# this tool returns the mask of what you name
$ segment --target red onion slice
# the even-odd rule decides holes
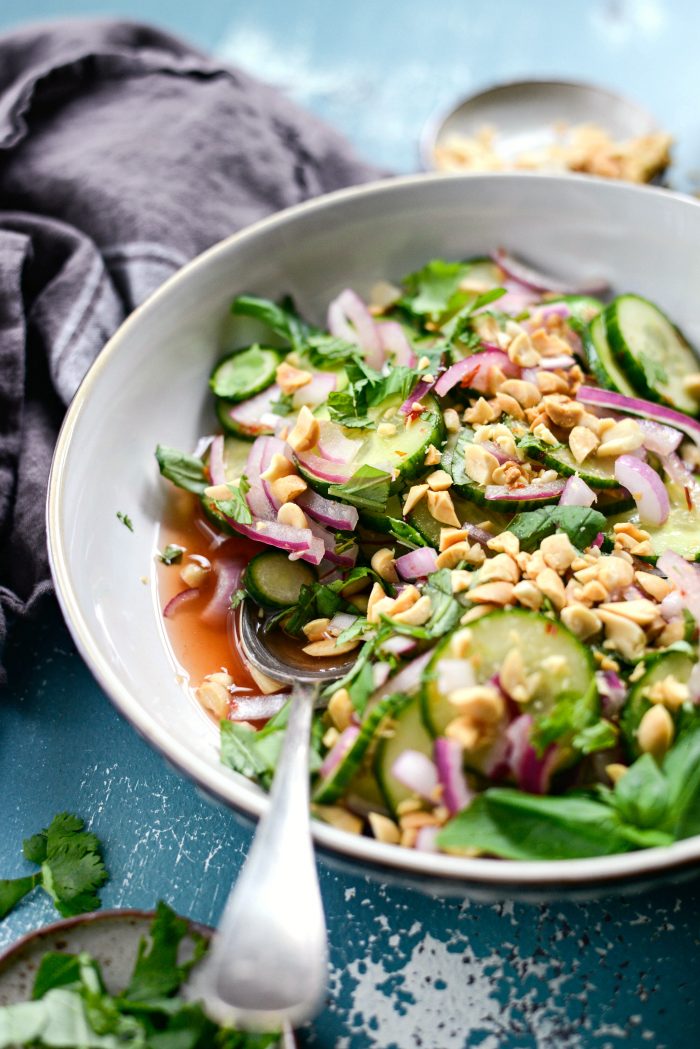
[[[473,795],[467,784],[462,767],[462,749],[458,741],[439,736],[434,743],[434,756],[439,780],[443,788],[442,801],[451,816],[470,806]]]
[[[342,531],[353,531],[358,524],[359,514],[355,507],[326,498],[308,488],[296,501],[306,514],[321,524]]]
[[[687,561],[674,551],[667,550],[658,558],[657,568],[666,575],[670,582],[675,586],[681,597],[682,603],[696,620],[700,621],[700,569]],[[667,615],[663,610],[663,606],[669,607],[666,603],[674,596],[670,593],[662,603],[662,614]]]
[[[595,675],[603,713],[607,717],[612,717],[620,712],[627,698],[627,690],[624,683],[617,673],[613,671],[597,671]]]
[[[379,650],[384,655],[391,655],[399,657],[413,651],[416,647],[416,640],[407,636],[394,635],[382,643]]]
[[[252,721],[267,720],[279,713],[289,700],[288,692],[265,695],[235,695],[228,718],[232,721]]]
[[[395,562],[398,574],[405,580],[423,578],[435,571],[437,557],[437,553],[433,548],[424,547],[401,556]]]
[[[630,455],[622,455],[617,458],[614,468],[614,475],[619,484],[627,490],[635,501],[642,525],[647,523],[653,526],[659,526],[667,520],[670,510],[668,493],[659,475],[649,465]]]
[[[557,748],[553,745],[549,746],[542,757],[538,756],[530,741],[533,720],[531,715],[525,714],[516,718],[506,729],[506,736],[510,744],[508,761],[520,789],[533,794],[546,794],[557,755]]]
[[[326,402],[330,393],[336,389],[337,377],[334,373],[321,371],[314,373],[312,381],[295,391],[292,398],[292,406],[296,411],[305,405],[309,407],[316,407]]]
[[[214,563],[216,578],[214,593],[202,613],[200,618],[208,624],[215,625],[223,623],[230,608],[230,597],[239,589],[245,568],[245,562],[240,559],[219,558]]]
[[[419,829],[414,846],[417,851],[437,853],[439,850],[437,843],[437,837],[440,827],[432,825],[427,825]]]
[[[332,462],[346,464],[354,459],[362,445],[362,440],[350,439],[344,435],[341,428],[327,420],[320,422],[319,431],[318,448],[323,458]]]
[[[413,405],[421,402],[424,397],[436,386],[435,382],[425,379],[421,379],[417,384],[405,402],[401,405],[400,412],[405,415],[409,415],[413,410]]]
[[[696,480],[691,470],[674,451],[668,454],[659,456],[662,467],[667,475],[672,481],[683,489],[687,489],[692,502],[692,496],[696,487]]]
[[[417,657],[392,677],[379,689],[375,692],[371,698],[372,703],[384,697],[396,693],[412,694],[422,684],[422,674],[431,657],[432,652],[428,651]]]
[[[195,587],[184,589],[172,597],[166,604],[162,613],[165,618],[170,618],[184,605],[200,596],[200,588]]]
[[[439,378],[435,384],[435,393],[439,396],[444,396],[456,385],[460,383],[482,392],[489,392],[489,376],[492,368],[497,367],[508,377],[516,377],[520,375],[520,368],[512,362],[506,353],[499,349],[489,349],[464,358],[447,369]]]
[[[332,618],[328,626],[328,631],[336,631],[340,633],[352,626],[357,621],[358,616],[348,613],[338,612]]]
[[[215,485],[226,484],[227,480],[224,463],[224,437],[220,435],[212,440],[210,447],[208,468],[212,484]]]
[[[302,453],[298,452],[295,457],[301,466],[322,480],[337,484],[343,484],[352,476],[353,470],[351,466],[338,463],[332,463],[318,456],[308,452]]]
[[[386,354],[393,354],[395,364],[412,368],[416,366],[417,358],[403,328],[400,323],[393,321],[388,321],[375,326],[379,339]]]
[[[559,503],[560,506],[570,506],[591,507],[597,500],[597,495],[581,477],[574,475],[567,479]]]
[[[507,486],[493,485],[486,485],[484,493],[485,498],[490,501],[507,499],[518,501],[537,500],[553,500],[561,496],[566,482],[560,479],[545,484],[533,484],[517,488],[511,488]]]
[[[605,293],[610,285],[601,279],[596,279],[574,283],[562,281],[543,272],[521,261],[502,248],[494,252],[493,259],[506,275],[519,284],[536,292],[552,292],[564,295],[586,295],[595,296]]]
[[[649,451],[660,456],[667,456],[675,452],[682,440],[682,433],[677,429],[645,419],[640,419],[638,424],[644,435],[644,447]]]
[[[438,774],[435,764],[425,754],[415,750],[407,749],[400,753],[391,766],[391,774],[400,783],[415,794],[429,801],[435,801],[435,791],[438,784]]]
[[[568,369],[572,367],[576,364],[575,357],[568,355],[562,354],[557,356],[547,357],[542,357],[537,368],[549,371],[549,370]]]
[[[322,778],[328,777],[340,763],[349,751],[360,733],[360,726],[351,724],[341,733],[335,744],[326,756],[320,767],[319,772]]]
[[[289,552],[291,560],[301,559],[315,565],[320,565],[326,551],[322,540],[313,536],[309,529],[297,529],[271,521],[256,522],[265,528],[256,528],[255,524],[249,525],[238,522],[231,518],[227,519],[232,528],[253,540]]]
[[[233,406],[228,411],[229,418],[250,434],[260,434],[269,429],[273,429],[280,418],[272,410],[271,405],[280,399],[282,391],[276,383],[249,399]]]
[[[384,362],[385,354],[377,331],[377,327],[366,305],[357,293],[350,289],[346,289],[331,302],[328,309],[328,327],[332,335],[348,342],[357,344],[364,351],[365,359],[371,367],[380,370]]]
[[[577,392],[576,397],[581,403],[622,412],[651,420],[680,430],[693,440],[696,444],[700,445],[700,422],[685,414],[658,404],[639,398],[631,398],[616,392],[582,385]]]

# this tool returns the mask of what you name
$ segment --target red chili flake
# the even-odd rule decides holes
[[[684,490],[685,498],[688,510],[693,510],[693,503],[691,494],[690,490],[688,486],[684,486]]]
[[[545,633],[550,634],[548,635],[553,635],[557,633],[557,627],[555,623],[551,621],[548,621],[545,627]]]
[[[480,365],[476,365],[472,370],[466,373],[462,378],[460,384],[463,387],[470,387],[472,381],[476,376],[480,369]]]

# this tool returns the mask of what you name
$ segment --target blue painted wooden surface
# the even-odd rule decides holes
[[[304,1037],[304,1045],[341,1049],[480,1046],[484,1049],[672,1047],[698,1043],[700,885],[664,889],[626,900],[534,907],[515,904],[495,906],[432,898],[336,870],[321,860],[322,885],[329,916],[333,968],[328,1007]],[[194,6],[185,0],[60,0],[2,0],[0,27],[57,14],[116,13],[154,20],[279,84],[344,130],[367,157],[397,170],[415,168],[417,132],[427,115],[457,95],[497,79],[523,75],[588,77],[636,96],[678,137],[676,184],[691,185],[700,162],[695,76],[700,9],[690,2],[572,0],[559,4],[505,0],[491,3],[352,0],[351,5],[330,0],[262,1],[245,6],[217,0]],[[105,906],[150,907],[159,896],[201,921],[214,922],[250,841],[250,829],[231,814],[208,804],[152,752],[116,714],[77,655],[55,606],[48,604],[38,623],[16,627],[6,649],[11,685],[0,698],[0,875],[21,874],[20,841],[63,807],[83,813],[106,843],[112,879],[103,894]],[[0,925],[0,948],[55,914],[38,894]]]

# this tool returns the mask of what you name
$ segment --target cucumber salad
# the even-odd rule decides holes
[[[209,379],[221,432],[202,441],[194,456],[160,445],[156,453],[162,475],[192,494],[192,512],[210,537],[207,557],[179,548],[160,557],[186,584],[163,609],[168,620],[195,596],[239,649],[236,622],[243,602],[253,602],[281,635],[313,661],[348,661],[345,676],[322,686],[312,734],[312,794],[314,816],[342,829],[417,850],[521,860],[585,858],[665,844],[700,833],[700,483],[700,359],[688,340],[656,304],[638,295],[569,285],[502,252],[465,261],[432,260],[397,283],[378,282],[366,301],[349,288],[329,303],[325,325],[309,324],[289,299],[235,298],[232,313],[256,320],[261,340],[219,359]],[[271,782],[288,714],[288,691],[249,665],[243,679],[221,666],[196,683],[200,703],[220,722],[222,761],[265,787]]]

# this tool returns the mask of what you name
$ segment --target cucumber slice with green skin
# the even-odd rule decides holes
[[[227,535],[231,536],[238,535],[226,519],[216,507],[215,503],[205,495],[200,497],[202,510],[209,523],[220,532]]]
[[[344,794],[359,771],[371,746],[374,742],[387,717],[397,717],[410,701],[408,697],[392,695],[379,700],[366,714],[360,727],[360,731],[350,747],[331,773],[319,782],[313,792],[313,801],[320,804],[331,804],[336,801]]]
[[[237,350],[218,361],[211,374],[209,382],[212,390],[216,396],[223,398],[230,402],[237,403],[247,399],[265,389],[275,381],[275,374],[282,358],[279,350],[254,344],[245,350]]]
[[[487,521],[491,523],[494,535],[506,530],[511,517],[488,508],[483,508],[475,503],[453,496],[453,502],[456,514],[462,524],[481,526]],[[407,522],[420,533],[423,538],[432,546],[439,549],[441,531],[445,526],[436,520],[430,513],[425,497],[416,506],[407,517]]]
[[[619,515],[627,511],[633,510],[635,506],[634,499],[622,489],[602,489],[597,492],[597,500],[592,507],[607,516]]]
[[[594,297],[582,295],[562,295],[557,297],[546,300],[542,305],[544,307],[558,303],[564,303],[569,306],[572,316],[578,321],[585,324],[590,323],[597,315],[603,311],[605,307],[604,303]]]
[[[652,704],[647,697],[648,688],[672,674],[680,683],[687,683],[696,661],[689,655],[678,651],[661,652],[648,662],[646,672],[634,685],[629,694],[620,718],[620,724],[624,741],[630,754],[634,757],[639,756],[640,750],[637,739],[637,731],[642,718]]]
[[[226,434],[239,437],[245,440],[253,440],[260,436],[270,436],[274,434],[274,423],[265,421],[266,409],[261,405],[260,415],[248,422],[240,422],[232,413],[237,407],[237,403],[217,397],[215,407],[217,418],[221,427]],[[274,397],[270,396],[269,400],[274,400]]]
[[[632,513],[622,513],[618,516],[609,518],[610,534],[613,535],[613,526],[618,523],[630,522],[645,530],[649,535],[653,552],[652,556],[643,558],[653,563],[667,550],[671,550],[690,561],[700,561],[700,500],[694,503],[693,508],[688,507],[684,491],[674,484],[668,483],[666,487],[669,494],[670,510],[668,518],[663,525],[653,526],[646,523],[642,524],[636,511]]]
[[[414,796],[413,792],[393,776],[392,768],[399,755],[407,750],[413,750],[424,754],[432,760],[433,754],[433,738],[425,727],[422,717],[421,703],[419,698],[415,698],[396,719],[393,732],[382,737],[377,746],[374,761],[374,772],[386,803],[391,812],[396,814],[399,803]]]
[[[250,450],[250,443],[237,437],[228,436],[224,438],[223,463],[227,483],[237,482],[243,474]],[[213,501],[203,494],[200,499],[204,515],[216,529],[227,535],[233,535],[237,534],[225,518],[217,509]]]
[[[544,463],[548,467],[556,470],[560,475],[565,477],[577,475],[592,488],[599,489],[619,488],[619,484],[614,475],[615,456],[605,457],[589,456],[582,464],[578,464],[567,445],[562,444],[557,447],[550,446],[540,442],[528,441],[527,454],[532,458]]]
[[[444,425],[441,411],[433,398],[427,397],[422,400],[427,409],[410,427],[406,427],[406,418],[399,410],[403,402],[398,398],[392,398],[373,408],[368,413],[373,420],[373,428],[361,429],[342,428],[346,438],[363,441],[349,467],[348,471],[351,475],[364,465],[370,465],[388,472],[397,472],[391,484],[392,493],[399,491],[406,481],[424,469],[424,459],[430,445],[441,446],[444,433]],[[322,494],[326,494],[331,483],[318,477],[312,472],[300,465],[299,471],[309,485]],[[380,423],[393,424],[396,428],[396,435],[388,437],[380,436],[375,430]]]
[[[402,520],[402,504],[400,499],[397,495],[393,495],[388,498],[385,513],[379,513],[365,509],[360,509],[359,514],[361,522],[368,528],[376,532],[384,534],[388,534],[390,530],[389,518]]]
[[[467,445],[473,442],[474,434],[470,427],[465,427],[461,431],[454,449],[443,454],[441,467],[452,476],[454,490],[465,499],[489,510],[483,516],[488,517],[491,512],[513,514],[557,503],[561,493],[527,500],[514,498],[486,499],[484,486],[472,480],[466,472],[464,465],[464,453]]]
[[[614,355],[608,339],[605,316],[604,312],[594,318],[592,322],[583,331],[583,341],[590,371],[594,374],[600,386],[631,397],[639,396],[629,380],[626,373],[620,366]]]
[[[685,389],[683,380],[687,375],[700,370],[700,360],[696,352],[680,332],[655,304],[637,295],[627,294],[618,297],[606,307],[605,318],[608,340],[612,350],[631,383],[644,398],[673,407],[690,415],[698,415],[700,404]]]
[[[252,599],[264,607],[278,609],[288,608],[297,604],[302,586],[312,586],[317,580],[317,574],[309,564],[299,561],[291,562],[285,553],[274,551],[265,551],[253,557],[246,567],[244,579],[244,587]]]
[[[434,737],[444,735],[446,726],[460,714],[440,688],[438,665],[441,659],[463,659],[465,664],[465,686],[475,679],[478,684],[486,683],[501,670],[505,658],[516,645],[522,654],[526,676],[540,673],[538,689],[522,710],[537,718],[550,713],[560,701],[580,696],[590,708],[590,719],[595,720],[599,706],[594,674],[595,667],[591,652],[560,623],[538,613],[520,609],[508,609],[490,613],[468,625],[471,635],[467,657],[461,656],[464,632],[460,629],[439,643],[426,670],[422,695],[422,712],[425,725]],[[497,727],[494,742],[465,755],[465,762],[474,770],[484,774],[491,765],[494,754],[502,744],[502,736],[507,724],[507,714],[502,725]],[[542,670],[544,661],[551,657],[560,657],[561,669],[557,672]]]

